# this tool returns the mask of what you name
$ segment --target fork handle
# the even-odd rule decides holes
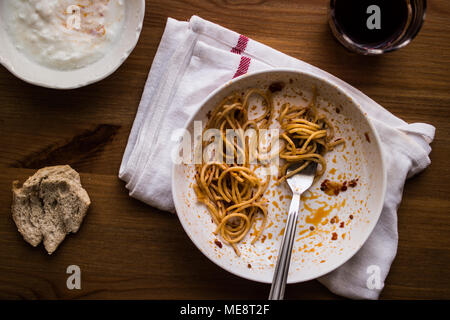
[[[281,244],[278,257],[270,292],[269,296],[269,300],[279,300],[283,299],[290,264],[293,245],[294,242],[300,202],[300,193],[294,193],[292,199],[284,234]]]

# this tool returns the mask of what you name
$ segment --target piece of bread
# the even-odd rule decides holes
[[[18,181],[13,181],[13,189],[12,216],[15,223],[24,240],[36,247],[42,240],[48,253],[52,254],[64,239],[66,235],[71,232],[75,233],[77,232],[90,205],[90,200],[86,191],[82,188],[79,174],[69,166],[61,166],[47,167],[39,170],[24,183],[21,188]]]

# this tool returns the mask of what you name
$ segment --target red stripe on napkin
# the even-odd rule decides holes
[[[237,54],[242,54],[245,50],[247,46],[248,40],[249,40],[246,36],[240,35],[236,46],[231,49],[231,52]]]
[[[246,36],[240,35],[237,43],[236,46],[231,49],[231,52],[237,54],[241,55],[245,52],[249,40]],[[240,62],[239,66],[233,78],[235,78],[247,73],[251,62],[251,58],[243,56],[242,55]]]
[[[243,56],[242,55],[239,66],[234,76],[233,75],[233,79],[247,73],[251,62],[251,58]]]

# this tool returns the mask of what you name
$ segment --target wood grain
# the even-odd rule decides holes
[[[450,117],[450,24],[450,2],[443,0],[429,1],[427,20],[418,37],[405,49],[380,57],[362,57],[347,52],[334,40],[327,26],[326,0],[287,1],[283,0],[213,0],[148,0],[144,28],[138,45],[130,57],[118,71],[100,83],[72,91],[56,91],[32,86],[17,79],[2,67],[0,71],[0,298],[55,299],[99,298],[150,299],[263,299],[267,297],[269,286],[240,279],[220,269],[201,254],[188,239],[175,216],[155,209],[129,197],[123,183],[116,176],[146,79],[168,16],[185,21],[195,14],[229,28],[328,71],[360,89],[394,113],[409,122],[427,122],[437,127],[437,134],[432,146],[432,164],[427,170],[407,182],[399,212],[399,249],[382,294],[385,299],[411,299],[450,298],[450,201],[449,197]],[[57,163],[68,163],[81,173],[83,182],[93,201],[92,207],[78,234],[69,236],[53,256],[47,256],[42,246],[34,248],[24,242],[16,230],[10,216],[11,182],[16,179],[23,181],[39,167]],[[310,282],[288,286],[286,298],[331,299],[338,298],[317,282]],[[66,287],[66,267],[72,264],[80,265],[82,272],[82,290],[69,291]]]

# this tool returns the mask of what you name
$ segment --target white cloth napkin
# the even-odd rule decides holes
[[[318,280],[338,295],[358,299],[377,299],[396,253],[398,240],[397,225],[397,209],[401,201],[403,188],[406,179],[423,170],[430,164],[429,154],[431,150],[429,145],[434,138],[435,128],[431,125],[419,123],[409,124],[394,115],[353,87],[320,69],[215,24],[194,16],[187,22],[182,22],[169,18],[149,75],[122,161],[119,176],[125,182],[131,196],[162,210],[174,212],[171,188],[171,152],[176,142],[170,140],[172,131],[184,127],[190,116],[196,112],[208,94],[224,83],[241,74],[279,67],[298,69],[321,76],[336,84],[361,104],[381,137],[388,173],[387,195],[379,222],[368,240],[355,256],[338,269]]]

